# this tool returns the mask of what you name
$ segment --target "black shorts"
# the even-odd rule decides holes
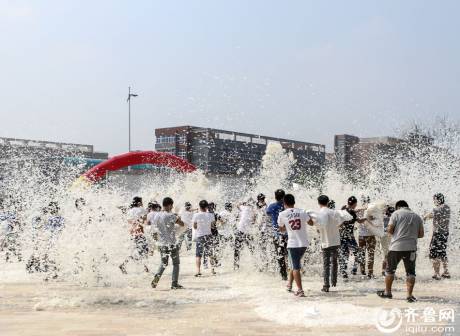
[[[430,259],[439,259],[444,260],[447,258],[447,254],[446,249],[447,251],[448,234],[444,233],[434,233],[430,244],[429,255]]]
[[[147,241],[145,237],[146,236],[137,236],[133,238],[135,243],[136,249],[140,257],[143,258],[147,257],[148,255],[149,250]]]
[[[394,275],[396,271],[398,265],[401,260],[403,260],[404,265],[407,277],[411,276],[415,277],[416,275],[415,271],[416,265],[416,251],[389,251],[387,256],[387,260],[386,275]]]

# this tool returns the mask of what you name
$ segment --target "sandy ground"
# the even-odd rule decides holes
[[[158,288],[154,290],[150,288],[151,277],[132,266],[122,283],[108,287],[82,286],[63,281],[44,282],[39,275],[27,275],[20,264],[2,264],[0,271],[0,336],[33,335],[111,335],[308,335],[312,334],[371,335],[383,335],[375,326],[376,317],[382,307],[406,309],[409,305],[405,300],[404,280],[395,282],[394,300],[382,300],[375,295],[375,290],[383,287],[382,277],[372,280],[366,280],[356,277],[346,283],[340,282],[337,288],[327,294],[321,293],[321,280],[317,269],[312,269],[310,275],[304,279],[306,298],[297,298],[285,291],[285,284],[273,274],[253,273],[249,261],[239,272],[233,272],[229,264],[223,266],[215,277],[205,272],[203,278],[194,278],[193,273],[193,257],[189,252],[182,260],[181,283],[187,288],[179,291],[170,291],[170,267],[165,273]],[[432,282],[428,273],[419,277],[415,293],[420,301],[410,306],[422,312],[427,306],[434,309],[455,308],[459,313],[460,299],[460,280],[455,279]],[[406,322],[394,334],[416,334],[406,330]],[[444,334],[430,331],[418,334]],[[154,255],[151,263],[156,264],[157,260]]]

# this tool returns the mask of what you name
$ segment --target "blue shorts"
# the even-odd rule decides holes
[[[306,251],[306,247],[299,247],[295,248],[288,248],[288,252],[289,262],[291,270],[300,270],[301,268],[301,260]]]
[[[210,251],[212,244],[213,239],[212,235],[205,235],[207,236],[202,236],[197,238],[196,245],[196,257],[202,257],[204,252],[206,255],[210,255]]]

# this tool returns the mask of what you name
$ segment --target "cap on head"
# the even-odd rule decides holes
[[[262,193],[261,193],[257,195],[257,199],[258,201],[262,201],[265,200],[265,195]]]

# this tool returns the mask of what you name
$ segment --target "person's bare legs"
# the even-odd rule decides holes
[[[434,272],[435,274],[433,275],[438,276],[440,275],[440,260],[438,259],[433,259],[433,263],[432,261]]]
[[[392,293],[392,284],[394,279],[394,275],[389,275],[388,273],[385,277],[385,294],[389,295],[390,294]]]
[[[200,274],[201,261],[201,257],[196,257],[196,274]]]
[[[448,261],[447,256],[443,261],[442,259],[443,271],[444,269],[443,274],[444,275],[449,275],[448,266]]]
[[[302,286],[300,270],[293,270],[289,273],[291,274],[292,272],[292,275],[295,281],[296,285],[298,289],[298,291],[302,291]],[[292,281],[291,284],[292,286]]]
[[[413,291],[415,283],[415,276],[408,276],[406,280],[407,294],[407,296],[408,298],[412,296]]]
[[[287,288],[292,288],[292,286],[294,279],[293,271],[291,270],[289,270],[288,275],[288,279]]]

